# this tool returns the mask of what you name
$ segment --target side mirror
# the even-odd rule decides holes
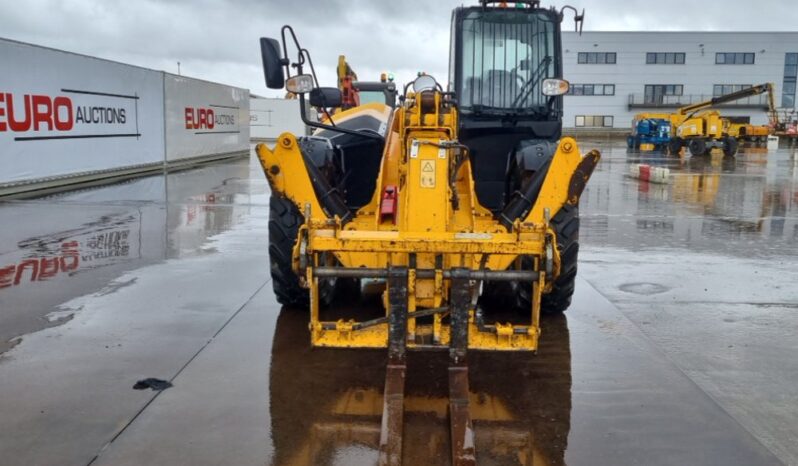
[[[273,89],[283,89],[285,81],[283,66],[283,62],[281,58],[280,45],[277,40],[269,38],[260,38],[262,60],[265,78],[267,87]]]
[[[323,107],[327,108],[332,107],[340,107],[342,104],[342,94],[340,89],[331,87],[323,87],[319,88],[316,88],[310,91],[309,100],[311,106],[316,107]]]

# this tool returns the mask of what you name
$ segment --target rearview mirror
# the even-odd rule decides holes
[[[311,106],[318,107],[323,107],[327,108],[332,107],[340,107],[342,104],[342,93],[338,88],[328,87],[323,87],[319,88],[316,88],[310,91],[309,100]]]
[[[261,38],[260,41],[263,67],[267,87],[271,89],[283,89],[285,81],[283,66],[283,62],[281,58],[280,49],[280,45],[277,40],[269,38]]]

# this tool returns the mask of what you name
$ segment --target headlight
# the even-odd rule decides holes
[[[302,94],[310,92],[313,88],[313,79],[311,75],[303,74],[304,75],[299,75],[289,78],[286,82],[286,90],[293,93],[298,94]]]
[[[560,79],[545,79],[542,83],[542,93],[547,96],[554,96],[563,95],[567,93],[570,85],[568,81]]]
[[[427,75],[422,75],[417,77],[413,84],[413,91],[417,94],[423,91],[429,90],[433,90],[437,87],[437,83],[434,77]]]

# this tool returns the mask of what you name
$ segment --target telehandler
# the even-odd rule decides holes
[[[337,113],[323,123],[302,119],[317,130],[308,138],[282,133],[273,149],[261,143],[256,150],[272,190],[269,227],[269,249],[274,291],[278,301],[287,306],[309,307],[311,344],[316,347],[388,348],[380,459],[385,465],[401,462],[402,402],[406,349],[449,349],[450,416],[453,464],[474,464],[473,431],[468,412],[467,350],[537,351],[541,311],[562,312],[570,306],[578,262],[579,198],[601,155],[595,150],[583,156],[573,138],[561,137],[563,96],[570,86],[562,77],[561,23],[566,10],[573,10],[578,29],[584,19],[573,7],[541,8],[539,0],[508,2],[483,0],[477,5],[453,10],[449,82],[445,86],[426,73],[404,86],[397,109],[375,102]],[[282,27],[282,40],[260,39],[267,87],[298,93],[302,113],[307,95],[311,106],[328,109],[342,106],[339,88],[319,87],[309,52],[300,45],[291,26]],[[361,279],[382,287],[383,314],[364,321],[356,308],[329,307],[337,288]],[[296,49],[295,59],[289,58],[288,45]]]

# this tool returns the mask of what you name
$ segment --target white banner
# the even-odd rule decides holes
[[[209,155],[249,150],[249,90],[173,75],[166,73],[165,77],[166,141],[166,161]]]
[[[0,184],[163,162],[164,121],[163,116],[163,73],[108,61],[6,40],[0,39],[0,159]]]
[[[254,139],[265,139],[270,140],[275,139],[284,132],[289,132],[299,136],[306,134],[306,127],[300,117],[300,105],[298,100],[290,99],[256,98],[251,98],[250,103],[250,136]]]

